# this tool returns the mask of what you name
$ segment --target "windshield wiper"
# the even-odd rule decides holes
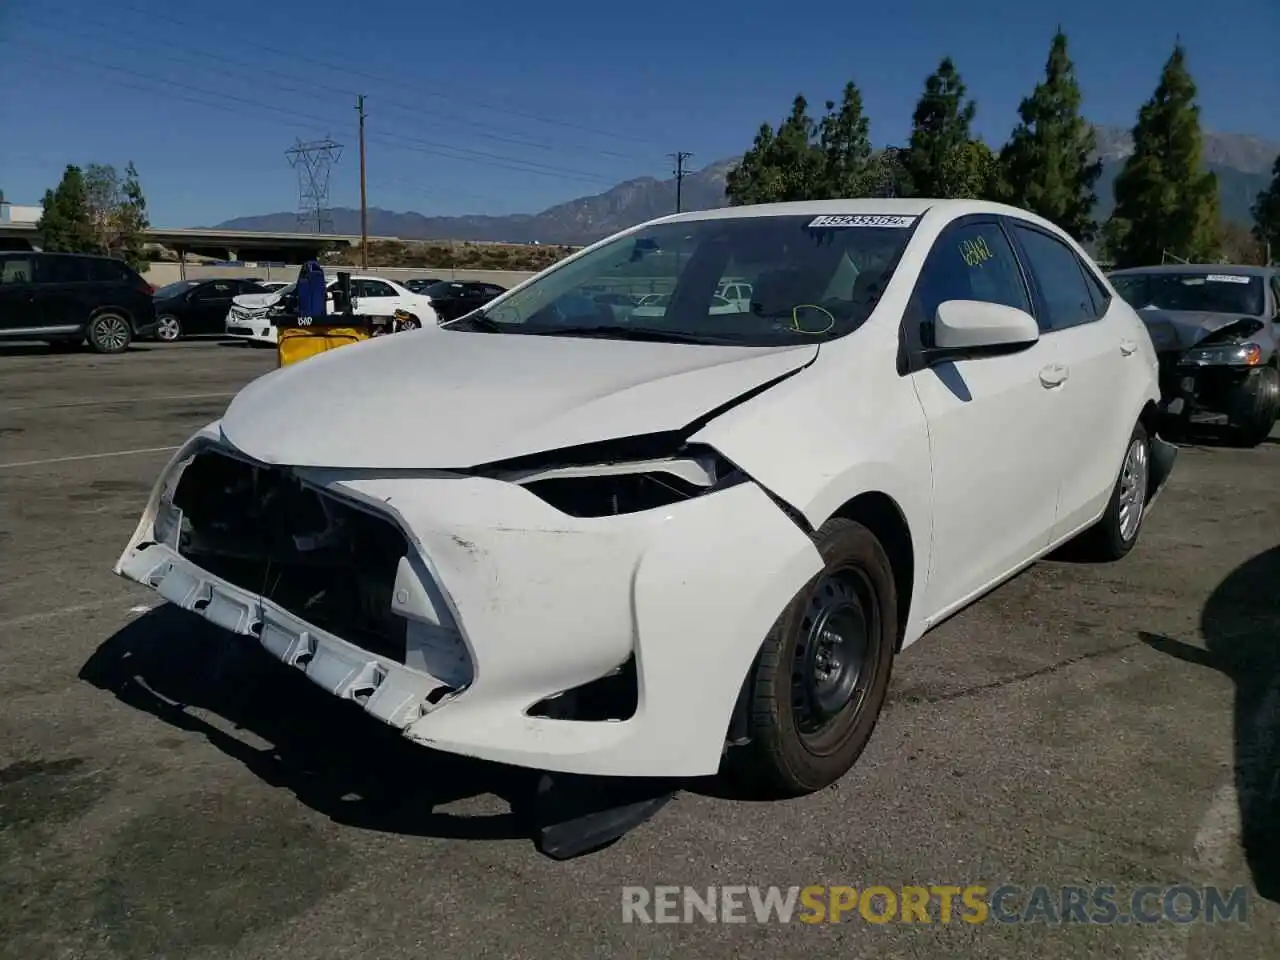
[[[656,328],[613,325],[567,325],[563,326],[540,326],[532,329],[526,328],[521,332],[532,335],[579,337],[596,337],[612,339],[659,342],[693,343],[713,345],[741,345],[741,340],[693,334]]]

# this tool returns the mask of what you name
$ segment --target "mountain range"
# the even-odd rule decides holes
[[[625,181],[600,194],[569,200],[536,214],[437,217],[372,208],[367,211],[368,235],[416,240],[443,240],[530,243],[587,244],[633,225],[671,212],[675,209],[676,180],[642,177]],[[1280,144],[1249,135],[1205,133],[1204,140],[1204,164],[1218,176],[1224,219],[1246,224],[1252,221],[1250,209],[1258,193],[1269,185],[1272,165],[1280,152]],[[1103,173],[1097,188],[1099,200],[1096,216],[1103,220],[1113,208],[1112,183],[1132,149],[1130,132],[1119,128],[1095,127]],[[724,193],[727,174],[741,158],[735,157],[716,162],[685,176],[682,188],[682,209],[709,209],[728,205]],[[233,219],[217,224],[217,228],[250,231],[297,231],[297,214],[282,212]],[[361,231],[359,209],[333,208],[334,233],[356,235]]]

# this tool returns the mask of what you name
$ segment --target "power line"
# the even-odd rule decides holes
[[[682,182],[687,173],[685,162],[693,156],[692,152],[684,151],[679,151],[668,155],[676,166],[673,171],[676,181],[676,213],[682,212]]]
[[[401,88],[405,85],[405,80],[392,78],[354,69],[348,65],[350,50],[333,50],[330,59],[319,53],[314,57],[299,56],[296,51],[268,44],[237,34],[234,41],[238,46],[249,47],[304,64],[313,69],[319,67],[353,77]],[[651,141],[644,138],[593,127],[586,125],[495,105],[453,94],[445,94],[422,89],[418,95],[435,99],[447,100],[451,103],[468,103],[473,107],[549,125],[578,130],[599,136],[649,145]],[[208,24],[197,24],[117,0],[113,7],[113,13],[121,9],[127,9],[151,22],[167,22],[188,31],[208,32]]]
[[[298,120],[309,120],[323,128],[333,126],[333,119],[291,108],[279,107],[146,73],[80,55],[73,60],[59,63],[59,68],[81,66],[121,74],[148,81],[157,86],[140,88],[153,95],[158,92],[171,99],[180,99],[219,109],[228,109],[226,101],[243,105],[230,111],[235,113],[270,111],[292,118],[291,125],[298,126]],[[370,143],[379,143],[421,154],[479,163],[520,172],[581,182],[589,181],[613,186],[615,179],[598,174],[461,147],[446,147],[434,142],[401,134],[378,138],[367,138]],[[213,102],[196,100],[172,94],[170,87],[175,87],[213,98]],[[0,44],[16,45],[12,38],[0,38]],[[43,50],[51,56],[60,56],[48,48],[34,48]],[[18,48],[25,53],[33,48],[31,44]],[[22,57],[6,57],[8,61]]]
[[[392,110],[417,118],[436,118],[444,122],[473,128],[473,136],[551,152],[593,153],[603,157],[626,160],[639,160],[639,155],[568,144],[553,144],[518,136],[487,131],[503,129],[466,118],[424,109],[420,106],[380,96],[380,103]],[[194,56],[227,64],[238,69],[213,68],[221,75],[244,79],[246,70],[253,70],[265,75],[284,78],[289,84],[277,86],[295,93],[312,94],[318,91],[328,91],[346,98],[358,95],[351,90],[318,82],[313,76],[302,77],[257,64],[185,47]],[[111,37],[110,46],[137,52],[148,60],[167,60],[189,68],[191,57],[178,56]],[[64,25],[35,23],[36,29],[46,29],[63,39],[68,36],[76,36],[99,45],[105,41],[101,36],[69,29]],[[78,20],[110,30],[112,25],[79,15]]]
[[[300,139],[286,153],[290,163],[298,172],[299,190],[298,223],[303,228],[314,222],[316,234],[334,233],[332,214],[329,208],[330,167],[341,157],[342,145],[327,136],[324,140],[305,142]]]

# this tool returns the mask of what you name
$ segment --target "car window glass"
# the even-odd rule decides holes
[[[1081,262],[1080,267],[1086,281],[1086,285],[1091,295],[1094,308],[1095,315],[1100,316],[1105,315],[1110,299],[1110,295],[1098,278],[1094,271]]]
[[[38,260],[38,278],[40,283],[69,283],[84,282],[90,279],[86,261],[80,257],[68,256],[44,256]]]
[[[88,258],[85,262],[91,280],[101,282],[124,283],[131,283],[136,278],[130,268],[123,262],[108,258]]]
[[[1135,309],[1140,309],[1147,306],[1148,293],[1145,277],[1138,275],[1114,276],[1110,278],[1111,283],[1119,296]]]
[[[1042,332],[1059,330],[1079,325],[1097,319],[1092,297],[1077,256],[1066,244],[1042,232],[1014,224],[1013,229],[1025,251],[1029,269],[1035,278],[1043,300],[1045,315],[1037,318]]]
[[[1272,276],[1271,283],[1273,294],[1273,310],[1275,318],[1280,318],[1280,275]]]
[[[925,322],[931,323],[940,304],[948,300],[977,300],[1004,305],[1031,312],[1031,305],[1012,247],[997,223],[992,222],[965,225],[945,230],[935,244],[921,273],[919,296]]]
[[[362,292],[360,295],[366,297],[392,297],[396,296],[395,290],[387,284],[383,282],[375,280],[365,280],[360,282],[362,283]]]
[[[34,282],[34,258],[26,257],[11,257],[0,261],[0,284],[13,284]]]

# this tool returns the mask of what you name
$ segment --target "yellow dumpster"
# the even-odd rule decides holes
[[[373,332],[365,327],[347,324],[331,326],[322,324],[313,324],[305,326],[283,326],[278,329],[277,344],[277,366],[281,367],[295,363],[329,350],[369,339]]]

